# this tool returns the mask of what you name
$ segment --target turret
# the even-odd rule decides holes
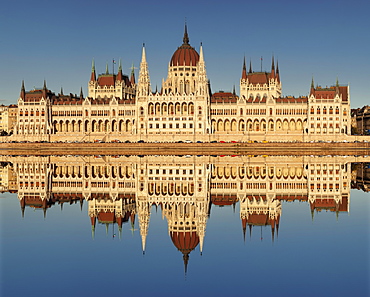
[[[244,58],[243,62],[242,75],[242,79],[246,80],[247,79],[246,64],[245,59],[245,55]]]
[[[271,78],[275,78],[275,67],[274,60],[274,56],[272,56],[272,60],[271,71]]]
[[[315,92],[314,82],[314,78],[312,76],[311,86],[310,91],[310,95],[313,95]]]
[[[96,76],[95,67],[94,58],[92,61],[92,65],[91,76],[90,81],[96,81]]]
[[[80,99],[83,99],[83,92],[82,87],[81,85],[80,94]]]
[[[136,81],[135,82],[135,78],[134,63],[132,63],[131,71],[131,75],[130,80],[131,85],[135,85]]]
[[[25,98],[25,91],[24,80],[22,80],[22,85],[21,89],[20,96],[24,101]]]
[[[47,93],[46,80],[44,80],[43,88],[42,93],[44,98],[46,99],[47,97]]]
[[[117,76],[117,81],[122,81],[123,79],[122,67],[121,62],[121,58],[119,61],[119,66]]]

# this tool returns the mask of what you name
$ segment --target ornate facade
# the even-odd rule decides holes
[[[42,89],[26,92],[23,83],[18,105],[17,123],[13,139],[36,141],[140,141],[150,142],[203,141],[289,141],[346,140],[350,134],[350,99],[348,86],[340,86],[337,81],[335,86],[327,88],[316,87],[312,84],[309,97],[282,97],[282,86],[279,69],[272,57],[271,72],[254,72],[251,63],[247,72],[244,58],[240,83],[240,94],[219,92],[212,94],[207,74],[202,44],[198,53],[190,44],[186,24],[183,43],[174,53],[168,65],[168,74],[159,91],[152,92],[145,47],[143,45],[138,82],[132,70],[130,78],[122,73],[122,66],[120,61],[117,74],[109,72],[107,65],[105,73],[96,76],[95,65],[93,61],[87,97],[74,95],[55,94],[48,90],[45,83]]]

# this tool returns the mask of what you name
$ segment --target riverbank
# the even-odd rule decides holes
[[[350,143],[326,143],[321,143],[0,143],[0,155],[370,155],[370,143],[366,142]]]

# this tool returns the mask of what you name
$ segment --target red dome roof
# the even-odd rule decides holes
[[[190,46],[187,32],[187,28],[185,25],[185,31],[183,39],[183,43],[175,52],[172,57],[170,62],[170,66],[196,66],[199,60],[199,55],[196,50],[192,47]]]

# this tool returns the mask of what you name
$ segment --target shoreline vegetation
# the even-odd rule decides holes
[[[346,142],[342,143],[320,142],[309,143],[303,142],[294,142],[290,143],[286,142],[252,143],[165,143],[82,143],[0,143],[0,155],[295,155],[299,156],[306,155],[360,155],[358,156],[370,155],[370,142]]]

